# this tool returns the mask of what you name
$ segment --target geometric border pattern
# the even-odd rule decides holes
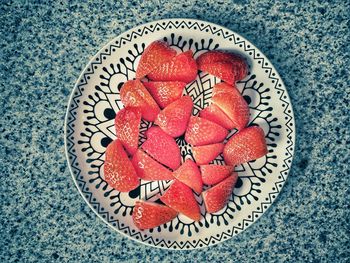
[[[199,248],[216,244],[233,236],[244,230],[255,221],[265,212],[275,199],[283,186],[292,164],[294,150],[295,136],[294,118],[291,104],[287,93],[278,74],[268,60],[261,57],[261,52],[250,43],[242,37],[228,29],[222,27],[208,22],[190,19],[167,19],[153,22],[146,24],[142,27],[132,29],[121,35],[118,40],[114,40],[108,44],[91,61],[85,69],[77,82],[69,100],[65,123],[65,142],[66,154],[70,170],[74,180],[80,192],[89,205],[93,208],[94,212],[107,222],[129,237],[137,237],[136,241],[141,241],[144,243],[162,248],[177,249],[190,249]],[[274,87],[279,95],[279,99],[283,102],[287,129],[287,135],[289,143],[286,149],[288,154],[284,159],[284,168],[280,173],[279,180],[275,184],[274,190],[265,201],[261,203],[260,208],[253,212],[250,218],[244,219],[241,227],[234,226],[231,230],[224,232],[219,236],[212,236],[206,240],[200,240],[194,244],[186,241],[182,245],[175,241],[168,245],[164,240],[156,241],[150,236],[144,237],[139,233],[132,233],[128,226],[124,226],[117,220],[109,220],[108,212],[102,210],[100,204],[94,197],[91,191],[86,190],[86,183],[81,175],[81,170],[77,161],[77,156],[73,149],[75,144],[73,135],[76,110],[79,106],[77,101],[81,97],[84,90],[84,85],[88,83],[89,75],[94,74],[95,70],[114,50],[119,48],[124,44],[136,38],[143,36],[145,31],[153,32],[158,28],[164,29],[173,28],[178,28],[197,29],[202,31],[207,30],[213,34],[228,39],[238,45],[242,45],[245,51],[252,55],[254,60],[257,60],[267,72],[270,79],[275,83]]]

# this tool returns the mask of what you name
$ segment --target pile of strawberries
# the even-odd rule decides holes
[[[191,50],[179,54],[162,41],[155,41],[147,47],[141,57],[136,73],[136,80],[128,80],[122,87],[120,93],[121,100],[125,107],[116,114],[115,123],[117,138],[107,147],[104,168],[105,179],[110,186],[121,192],[128,192],[139,186],[141,180],[173,180],[173,182],[164,194],[159,197],[163,204],[146,201],[136,201],[133,213],[134,224],[140,229],[149,229],[168,222],[180,213],[197,222],[201,217],[200,209],[192,191],[202,195],[207,213],[213,213],[222,209],[228,201],[238,177],[233,166],[262,157],[267,153],[267,149],[263,130],[257,126],[246,127],[249,120],[249,107],[234,83],[247,75],[247,66],[244,60],[236,54],[220,51],[209,51],[201,55],[195,61]],[[212,104],[200,111],[199,116],[192,116],[193,103],[191,97],[182,95],[185,86],[197,78],[198,69],[218,77],[223,81],[213,87]],[[189,159],[181,163],[180,149],[174,138],[184,135],[187,143],[191,144],[195,162]],[[147,140],[138,149],[138,140],[141,118],[156,124],[146,131]],[[210,164],[222,151],[226,165]],[[239,131],[224,145],[223,141],[233,127]],[[202,192],[203,184],[211,186],[210,188]]]

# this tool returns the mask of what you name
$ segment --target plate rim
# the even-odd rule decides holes
[[[121,33],[114,37],[99,49],[89,60],[83,69],[82,69],[80,74],[76,81],[68,99],[65,116],[64,125],[64,144],[66,160],[70,173],[75,185],[83,199],[94,213],[106,224],[112,229],[123,236],[128,238],[128,239],[144,245],[160,249],[169,250],[189,250],[202,249],[221,244],[226,241],[231,239],[243,232],[256,222],[266,213],[279,197],[286,183],[293,165],[296,142],[296,135],[297,131],[293,106],[287,89],[279,73],[266,55],[253,43],[238,33],[224,26],[211,22],[199,19],[185,18],[168,18],[164,19],[161,19],[139,24]],[[68,119],[74,94],[80,84],[79,82],[82,78],[91,64],[95,59],[105,48],[110,46],[116,39],[128,34],[138,29],[155,23],[166,22],[175,22],[177,19],[186,22],[190,21],[209,24],[209,25],[218,27],[232,33],[243,40],[253,45],[255,49],[263,55],[269,63],[270,67],[274,69],[276,74],[275,78],[279,79],[285,92],[283,95],[288,97],[285,100],[289,101],[291,112],[289,114],[291,118],[289,121],[293,120],[294,129],[290,134],[293,147],[291,151],[290,162],[288,171],[284,176],[284,181],[282,186],[279,190],[276,198],[270,200],[271,202],[258,218],[254,219],[252,223],[245,227],[239,232],[237,234],[233,234],[230,238],[221,240],[212,245],[209,241],[208,245],[200,247],[196,245],[195,247],[192,246],[188,248],[184,247],[173,248],[173,245],[169,247],[165,246],[163,247],[148,243],[138,239],[136,239],[128,235],[116,228],[109,222],[99,214],[97,210],[92,206],[82,192],[75,177],[70,163],[69,158],[67,135]]]

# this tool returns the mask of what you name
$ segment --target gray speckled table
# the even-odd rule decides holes
[[[139,1],[116,3],[75,2],[55,1],[47,4],[35,3],[45,1],[3,1],[0,5],[0,87],[1,91],[0,104],[2,115],[0,119],[0,172],[2,182],[0,186],[0,262],[76,261],[83,262],[124,262],[149,261],[204,262],[208,261],[267,262],[350,262],[349,219],[349,103],[349,17],[350,11],[344,0],[330,4],[311,1],[300,3],[265,1],[202,1],[180,0],[175,3],[160,1]],[[113,231],[91,211],[79,194],[71,178],[64,155],[63,134],[64,116],[69,95],[77,78],[89,59],[107,42],[120,33],[141,23],[168,17],[198,18],[220,24],[240,33],[251,41],[268,56],[284,80],[294,106],[297,130],[297,144],[292,171],[282,192],[275,203],[260,220],[237,237],[213,247],[187,252],[166,251],[138,244]]]

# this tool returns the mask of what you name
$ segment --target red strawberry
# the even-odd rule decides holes
[[[107,183],[112,187],[118,191],[123,192],[128,192],[136,188],[140,183],[139,179],[134,168],[122,146],[120,140],[115,140],[109,144],[106,150],[106,153],[104,165],[104,176]]]
[[[210,104],[209,106],[200,111],[199,116],[203,118],[211,121],[216,123],[225,128],[229,130],[233,128],[234,128],[234,124],[228,117],[219,107],[214,104]]]
[[[227,177],[233,172],[234,168],[233,166],[221,165],[201,165],[200,167],[203,183],[209,185],[214,185],[220,182]]]
[[[237,88],[229,86],[229,85],[224,83],[220,83],[214,86],[214,94],[211,99],[213,103],[217,105],[231,120],[234,124],[234,127],[240,130],[244,128],[247,124],[249,120],[249,108],[247,103],[240,93]],[[222,89],[224,91],[219,91]],[[230,91],[227,90],[230,88]]]
[[[228,133],[226,129],[215,123],[210,121],[203,118],[192,116],[190,119],[186,132],[185,137],[186,141],[194,146],[198,146],[216,143],[220,142],[224,140]]]
[[[232,53],[221,51],[209,51],[204,53],[197,58],[197,64],[199,69],[207,72],[220,78],[221,77],[215,74],[220,74],[219,68],[224,66],[215,63],[228,63],[227,69],[223,69],[226,73],[226,75],[230,75],[229,72],[233,75],[234,80],[238,81],[244,78],[247,74],[248,68],[247,64],[244,59],[240,55]],[[229,84],[233,84],[234,83],[230,81]],[[222,77],[221,79],[225,81]]]
[[[161,163],[172,169],[176,169],[180,166],[181,160],[180,150],[177,144],[173,138],[167,134],[161,129],[158,127],[151,127],[146,133],[147,139],[142,146],[143,149],[156,160]]]
[[[224,144],[222,143],[216,143],[218,144],[213,144],[209,145],[192,147],[193,155],[197,165],[201,165],[210,163],[212,161],[222,152],[224,148]]]
[[[257,159],[267,154],[267,147],[264,132],[260,127],[256,126],[252,126],[242,130],[236,134],[232,136],[225,146],[224,149],[224,156],[225,162],[229,165],[237,165],[253,160]]]
[[[178,55],[166,63],[163,64],[147,75],[148,78],[155,81],[181,81],[187,83],[191,82],[196,79],[197,75],[197,67],[196,62],[193,58],[193,51],[189,50]]]
[[[234,88],[232,85],[228,85],[227,83],[219,83],[215,85],[212,90],[212,97],[219,94],[224,93],[231,93]]]
[[[173,137],[177,137],[181,135],[185,132],[190,117],[192,112],[193,104],[192,100],[190,96],[182,96],[181,98],[175,101],[170,104],[159,113],[155,122],[155,124],[159,126],[162,130],[168,134]]]
[[[162,41],[154,41],[145,49],[140,59],[136,72],[136,78],[142,78],[155,69],[164,63],[170,60],[175,56],[176,56],[176,52],[174,49],[170,48],[168,44]]]
[[[115,123],[116,135],[123,145],[129,154],[133,155],[136,152],[138,145],[139,128],[141,120],[141,113],[135,108],[124,108],[117,113],[115,119]]]
[[[196,60],[196,61],[199,67],[200,66],[205,64],[209,64],[222,61],[232,61],[236,55],[232,53],[227,52],[223,51],[213,50],[212,51],[208,51],[200,55]]]
[[[147,90],[139,80],[130,80],[125,82],[122,87],[120,91],[120,97],[123,104],[127,107],[131,107],[138,108],[142,114],[142,118],[148,121],[154,121],[160,110],[157,104]]]
[[[196,163],[189,159],[187,159],[173,174],[174,177],[191,188],[196,192],[199,194],[203,191],[202,190],[203,185],[201,175]]]
[[[147,154],[140,149],[138,149],[136,153],[134,155],[132,161],[132,163],[139,177],[144,180],[170,180],[174,179],[172,172],[162,165],[153,159]]]
[[[191,189],[186,185],[175,179],[174,181],[167,191],[159,199],[168,206],[190,218],[196,221],[199,221],[201,216],[200,209]]]
[[[153,97],[158,104],[162,109],[164,108],[171,103],[179,99],[182,95],[183,90],[186,85],[186,83],[177,81],[170,81],[168,82],[145,82],[143,83],[144,85]]]
[[[223,81],[231,85],[235,83],[235,72],[233,71],[232,64],[229,62],[214,62],[216,63],[206,64],[202,65],[200,68],[201,71],[207,72],[210,74],[219,78]]]
[[[179,214],[175,210],[164,205],[159,204],[151,202],[144,201],[136,201],[133,211],[132,215],[133,221],[137,228],[141,229],[141,230],[153,228],[166,223],[170,221],[175,218]]]
[[[238,178],[238,177],[237,173],[233,173],[233,174],[225,179],[221,182],[211,188],[207,190],[202,193],[203,200],[206,208],[207,213],[214,213],[224,208],[227,203],[228,202]]]

